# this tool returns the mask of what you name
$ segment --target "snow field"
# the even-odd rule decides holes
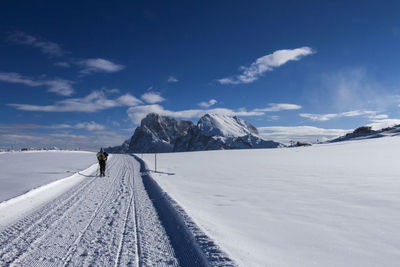
[[[94,152],[71,151],[29,151],[27,152],[8,152],[0,154],[0,202],[2,202],[23,194],[29,191],[57,180],[63,178],[67,177],[84,169],[97,162],[96,156]]]
[[[161,214],[159,209],[165,207],[169,202],[154,181],[150,184],[151,178],[142,173],[140,164],[131,155],[113,155],[109,159],[105,177],[99,177],[97,167],[86,170],[90,174],[82,173],[85,178],[65,192],[58,195],[51,201],[42,205],[28,215],[0,230],[0,266],[210,266],[203,255],[194,256],[190,253],[197,250],[195,243],[176,244],[173,240],[194,239],[178,225],[166,225],[170,220],[178,217],[168,209]],[[41,195],[52,194],[50,190],[66,186],[61,180],[39,188]],[[229,262],[229,259],[215,258],[215,266],[228,266],[220,264]],[[21,201],[30,202],[29,198],[21,196]],[[216,247],[209,246],[210,250]],[[183,251],[178,249],[184,247]]]
[[[215,243],[215,242],[206,235],[192,220],[180,206],[163,191],[151,176],[145,163],[139,157],[135,158],[140,162],[144,186],[156,209],[161,222],[168,235],[179,262],[179,266],[226,266],[237,266]]]
[[[400,233],[398,229],[400,202],[400,166],[399,137],[387,137],[385,138],[347,142],[298,148],[222,151],[158,154],[157,170],[165,173],[152,174],[158,183],[187,213],[204,232],[211,237],[237,262],[243,266],[397,266],[400,259]],[[154,169],[154,155],[145,153],[143,157],[150,169]]]
[[[154,266],[177,265],[177,261],[164,229],[158,219],[157,214],[141,182],[140,169],[139,163],[131,156],[113,155],[108,162],[107,177],[97,177],[97,170],[66,192],[28,216],[0,231],[0,266]]]

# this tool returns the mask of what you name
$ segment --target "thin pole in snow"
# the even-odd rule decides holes
[[[155,152],[154,156],[155,154],[155,172],[157,172],[157,152]]]

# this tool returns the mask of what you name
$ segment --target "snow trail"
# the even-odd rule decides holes
[[[130,156],[116,155],[110,159],[108,170],[109,177],[90,177],[32,214],[9,226],[0,233],[0,266],[121,266],[164,265],[171,264],[177,266],[174,252],[153,208],[145,192],[136,196],[136,192],[144,189],[140,187],[135,188],[135,180],[141,181],[138,163]],[[137,217],[136,210],[136,202],[140,202],[139,208],[144,214]],[[149,225],[147,215],[155,216]],[[139,244],[138,237],[142,240],[143,244]],[[154,236],[150,240],[147,236]],[[147,210],[146,215],[142,210]]]
[[[216,250],[214,246],[207,245],[208,249],[198,240],[199,232],[195,233],[192,226],[188,231],[188,218],[182,218],[183,211],[175,211],[177,207],[145,171],[143,162],[139,162],[129,155],[114,155],[109,160],[106,178],[96,175],[97,170],[71,189],[17,222],[7,226],[0,232],[0,266],[155,266],[235,266],[230,260]],[[216,251],[210,254],[211,250]]]
[[[198,244],[200,232],[194,233],[194,227],[188,227],[189,218],[182,218],[182,211],[175,211],[177,207],[145,171],[143,161],[139,162],[129,155],[114,155],[109,160],[107,177],[96,176],[97,170],[71,189],[17,222],[7,226],[0,232],[0,266],[156,266],[235,266],[230,260],[216,250],[215,246],[208,245],[206,251],[204,244]]]

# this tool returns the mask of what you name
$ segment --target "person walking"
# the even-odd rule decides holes
[[[108,157],[108,153],[106,152],[101,148],[101,149],[97,154],[97,158],[99,162],[100,170],[100,176],[105,176],[106,162]]]

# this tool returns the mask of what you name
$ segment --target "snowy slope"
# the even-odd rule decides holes
[[[399,135],[400,135],[400,125],[396,125],[396,126],[376,130],[370,129],[373,127],[362,127],[358,128],[351,133],[349,133],[343,136],[330,140],[329,140],[325,143],[330,143],[346,141],[358,140],[369,139],[385,137],[393,137]],[[364,131],[359,131],[359,129],[361,129],[364,128]]]
[[[239,137],[251,134],[258,135],[258,131],[255,127],[241,119],[235,116],[234,117],[230,116],[223,115],[217,114],[205,114],[199,121],[197,125],[203,135],[208,136],[236,137]]]
[[[382,138],[332,144],[316,145],[312,147],[256,150],[216,151],[162,154],[158,155],[157,169],[164,173],[152,174],[167,193],[179,203],[199,226],[210,236],[237,262],[243,266],[397,266],[400,259],[400,234],[398,230],[400,218],[400,168],[399,137]],[[145,154],[144,158],[149,166],[153,166],[154,156]]]
[[[33,189],[65,177],[71,176],[73,174],[88,167],[97,161],[95,153],[89,152],[65,151],[41,151],[39,152],[12,152],[0,154],[0,202],[7,200],[25,193]]]

